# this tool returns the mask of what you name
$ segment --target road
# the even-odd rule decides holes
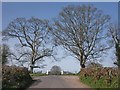
[[[33,77],[33,81],[34,80],[36,81],[27,89],[32,88],[91,88],[89,87],[88,86],[83,84],[83,83],[80,82],[79,77],[75,76],[59,76],[52,75],[48,76],[37,76]]]

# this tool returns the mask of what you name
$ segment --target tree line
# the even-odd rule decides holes
[[[80,66],[83,68],[87,67],[85,65],[87,61],[96,60],[102,56],[105,52],[113,46],[115,47],[116,51],[116,56],[117,58],[115,63],[119,68],[120,66],[120,33],[117,31],[119,30],[118,25],[114,25],[111,21],[111,17],[108,15],[103,13],[102,11],[91,5],[85,5],[79,6],[67,6],[63,8],[56,19],[51,22],[49,20],[32,17],[30,19],[22,18],[17,18],[10,22],[8,26],[3,31],[3,39],[6,39],[15,38],[18,40],[19,44],[19,48],[23,48],[27,49],[25,52],[21,53],[20,57],[16,59],[21,59],[21,57],[26,56],[30,63],[31,72],[33,72],[33,68],[35,68],[35,63],[45,57],[53,56],[54,48],[58,46],[62,46],[71,53],[71,55],[75,57],[76,59],[80,61]],[[2,54],[4,61],[6,58],[5,54],[4,56],[4,51],[9,50],[7,49],[5,50],[3,45],[3,54]],[[15,58],[15,54],[11,54],[14,56]],[[113,43],[108,43],[108,41]]]

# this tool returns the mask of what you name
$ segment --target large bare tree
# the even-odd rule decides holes
[[[119,28],[117,24],[110,24],[109,29],[108,35],[112,37],[112,40],[109,42],[113,42],[111,43],[114,44],[116,53],[117,60],[116,61],[114,64],[116,64],[120,69],[120,33]]]
[[[30,60],[31,64],[30,66],[31,68],[31,72],[33,72],[33,67],[34,69],[35,62],[46,56],[51,56],[52,51],[52,47],[51,49],[49,44],[49,46],[47,45],[46,44],[49,38],[50,41],[49,35],[48,37],[49,33],[49,28],[50,28],[48,20],[43,20],[36,18],[33,17],[29,19],[22,18],[18,18],[14,20],[9,24],[5,30],[3,30],[3,35],[7,37],[13,38],[17,38],[22,47],[26,47],[27,48],[31,51],[30,55],[31,61]]]
[[[30,50],[26,50],[26,48],[24,47],[20,47],[22,46],[15,45],[14,49],[11,53],[11,58],[10,58],[12,63],[15,64],[15,63],[12,62],[16,61],[16,64],[22,66],[23,68],[24,66],[24,64],[29,63],[27,64],[31,63],[29,61],[31,60],[30,56],[31,58],[31,51]],[[29,67],[28,66],[28,68],[29,68]]]
[[[91,5],[87,5],[89,6],[82,5],[84,6],[70,6],[64,7],[60,13],[59,14],[58,19],[57,17],[54,21],[53,28],[54,39],[56,44],[61,45],[66,49],[74,54],[74,55],[80,62],[81,67],[84,68],[85,68],[85,64],[87,61],[88,60],[99,58],[105,50],[109,48],[106,44],[104,39],[106,38],[105,34],[106,32],[107,26],[110,19],[110,17],[109,15],[105,15],[101,10],[99,10],[93,6]]]
[[[114,43],[116,55],[116,62],[113,64],[116,64],[118,67],[119,73],[118,71],[118,76],[120,76],[120,28],[118,24],[110,24],[109,29],[108,35],[112,37],[112,41],[111,39],[112,43],[113,45]],[[120,89],[120,78],[118,78],[118,86]]]

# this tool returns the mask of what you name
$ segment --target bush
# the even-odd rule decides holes
[[[26,86],[30,84],[32,82],[32,78],[30,76],[27,68],[20,67],[14,66],[3,66],[2,71],[2,75],[3,73],[2,78],[2,88],[26,88]]]
[[[97,88],[95,87],[100,88],[110,87],[114,88],[118,87],[118,82],[117,84],[118,80],[117,82],[118,78],[118,69],[116,68],[112,68],[107,67],[103,68],[87,68],[81,69],[80,76],[80,80],[94,88]]]
[[[51,75],[60,75],[61,73],[61,68],[60,67],[55,65],[55,66],[52,67],[50,72],[48,73]]]

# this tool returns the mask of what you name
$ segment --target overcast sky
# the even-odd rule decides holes
[[[11,21],[16,18],[21,17],[29,18],[33,16],[34,17],[40,18],[43,19],[47,19],[51,20],[56,17],[57,17],[59,13],[62,9],[62,7],[69,5],[75,5],[90,4],[94,5],[96,7],[101,10],[106,14],[109,14],[111,17],[113,22],[117,22],[118,18],[118,9],[117,2],[107,3],[84,3],[80,2],[74,3],[71,2],[71,3],[66,2],[62,3],[57,3],[53,2],[47,3],[49,2],[45,3],[37,3],[39,2],[33,3],[34,2],[30,3],[29,2],[19,3],[21,2],[17,3],[5,3],[5,2],[1,5],[3,6],[2,9],[2,28],[5,29],[5,28],[10,22]],[[54,65],[59,65],[63,70],[75,72],[76,70],[78,73],[80,66],[79,61],[74,58],[73,58],[70,56],[67,57],[58,62],[52,62],[52,60],[48,60],[51,58],[47,59],[49,58],[46,59],[47,65],[46,69],[45,67],[44,70],[44,71],[48,70]],[[110,66],[112,65],[113,67],[113,61],[111,57],[113,56],[113,51],[109,51],[110,53],[104,57],[104,61],[102,62],[103,66]],[[12,47],[16,42],[12,40],[13,41],[9,41],[9,45],[10,45],[12,49]],[[59,57],[63,55],[64,55],[61,49],[58,49],[59,53]]]

